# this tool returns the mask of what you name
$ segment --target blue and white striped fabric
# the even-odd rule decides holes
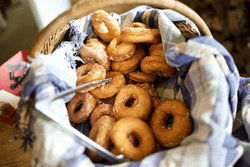
[[[180,31],[172,22],[177,21],[186,20],[198,31],[197,27],[186,17],[172,10],[164,10],[154,9],[148,6],[140,6],[120,15],[114,13],[110,14],[117,19],[122,29],[135,21],[143,22],[153,28],[158,28],[161,33],[165,56],[169,65],[176,67],[178,71],[176,76],[162,79],[157,88],[161,100],[172,99],[174,98],[183,100],[189,107],[193,121],[193,132],[185,139],[181,143],[178,147],[158,152],[151,155],[138,162],[130,162],[114,165],[119,167],[136,166],[144,167],[148,166],[185,167],[195,166],[200,167],[220,167],[233,166],[238,164],[242,164],[246,165],[250,164],[249,155],[249,151],[250,145],[247,140],[250,136],[250,93],[249,79],[240,77],[233,59],[229,52],[219,43],[216,40],[206,36],[194,38],[187,41]],[[17,119],[20,127],[26,131],[26,143],[33,145],[35,166],[57,166],[61,165],[70,166],[105,166],[105,164],[95,164],[83,153],[85,149],[74,135],[68,133],[59,127],[52,121],[43,116],[43,112],[54,114],[60,120],[69,125],[67,114],[64,103],[68,101],[70,97],[52,103],[48,97],[52,96],[58,92],[75,86],[75,69],[73,60],[79,55],[78,51],[86,38],[95,36],[90,20],[91,14],[81,19],[72,21],[70,30],[69,41],[64,41],[51,56],[38,55],[29,66],[29,71],[23,81],[23,88],[21,94],[21,99],[17,113]],[[243,125],[245,126],[246,137],[242,140],[237,139],[233,133],[233,123],[236,118],[236,113],[242,112]],[[88,133],[89,124],[82,124],[74,127],[85,134]],[[29,113],[30,107],[32,111]]]

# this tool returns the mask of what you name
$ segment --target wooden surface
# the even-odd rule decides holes
[[[18,130],[14,130],[13,125],[8,124],[6,123],[0,122],[0,167],[30,167],[31,165],[31,151],[30,147],[27,148],[27,152],[26,153],[21,150],[20,147],[22,143],[22,141],[21,140],[17,140],[11,141],[10,140],[16,133],[17,135],[19,131]]]

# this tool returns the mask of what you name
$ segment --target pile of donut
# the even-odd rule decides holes
[[[190,134],[192,126],[189,110],[185,103],[179,100],[171,100],[161,101],[153,84],[157,77],[168,77],[176,74],[176,69],[168,65],[164,56],[160,33],[158,29],[152,29],[143,23],[135,22],[121,31],[118,22],[109,14],[102,10],[99,10],[93,13],[91,21],[95,32],[100,38],[89,38],[80,49],[80,54],[85,63],[76,69],[77,77],[76,86],[93,81],[108,78],[112,78],[111,82],[102,86],[78,92],[70,101],[67,105],[68,114],[71,122],[77,124],[85,123],[88,119],[91,125],[91,129],[89,134],[89,138],[108,150],[117,155],[121,154],[135,161],[140,160],[148,155],[160,150],[177,146],[184,138]],[[100,162],[103,158],[92,151],[88,150],[85,153],[95,162]],[[174,117],[171,126],[167,126],[167,121],[171,116]]]

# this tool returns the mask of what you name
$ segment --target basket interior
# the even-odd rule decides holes
[[[105,0],[101,1],[97,0],[85,1],[87,0],[80,0],[71,7],[71,9],[62,14],[48,25],[45,29],[41,31],[33,42],[30,47],[30,56],[35,58],[36,51],[44,54],[49,54],[53,52],[58,45],[65,39],[69,32],[69,22],[72,20],[81,18],[90,14],[94,12],[99,9],[102,9],[109,13],[112,12],[119,14],[124,13],[140,5],[148,5],[154,8],[163,9],[171,9],[176,11],[184,15],[194,22],[201,32],[201,33],[207,35],[212,36],[212,35],[206,24],[200,17],[197,13],[187,6],[178,1],[170,0],[158,0],[160,1],[142,0],[133,1],[127,0],[113,1]]]

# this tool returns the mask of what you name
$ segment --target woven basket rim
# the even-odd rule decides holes
[[[113,0],[94,0],[88,1],[84,0],[80,0],[71,7],[71,8],[60,15],[55,19],[41,31],[37,35],[33,42],[31,43],[29,53],[30,57],[35,58],[36,53],[39,52],[41,53],[42,48],[46,46],[47,47],[53,46],[53,40],[52,36],[56,34],[60,34],[63,29],[68,25],[70,21],[81,18],[90,14],[99,9],[107,8],[111,6],[128,5],[134,5],[138,6],[143,5],[147,5],[156,8],[167,9],[171,9],[182,14],[188,18],[195,23],[202,35],[213,37],[208,27],[201,17],[192,9],[183,3],[175,0],[160,0],[156,1],[148,0],[121,0],[117,1]]]

